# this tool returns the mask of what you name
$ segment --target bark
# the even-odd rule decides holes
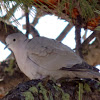
[[[9,25],[1,21],[0,22],[0,41],[4,43],[5,43],[5,39],[7,35],[14,33],[20,32],[17,28],[11,25]]]
[[[89,64],[93,66],[100,65],[100,44],[97,38],[92,44],[90,44],[84,48],[82,49],[82,53],[85,61]]]
[[[64,81],[65,80],[60,80],[63,81],[59,83],[59,84],[58,86],[56,82],[55,84],[52,80],[50,80],[47,82],[44,80],[34,80],[28,81],[24,83],[19,84],[19,85],[12,90],[3,98],[0,100],[100,100],[100,90],[99,92],[100,87],[99,83],[95,81],[87,79],[81,80],[70,80],[71,79]]]
[[[81,16],[77,16],[77,19],[75,23],[75,34],[76,48],[76,53],[82,58],[83,58],[81,44],[81,32],[82,24],[82,20]]]
[[[100,31],[94,31],[82,44],[82,54],[85,61],[89,64],[93,66],[100,65]],[[95,41],[94,39],[93,43],[90,44],[90,41],[93,39],[95,38]]]

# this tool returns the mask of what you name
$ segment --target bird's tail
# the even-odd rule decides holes
[[[56,72],[52,74],[55,79],[58,79],[56,80],[64,78],[73,79],[79,78],[80,79],[90,79],[98,81],[100,81],[100,73],[98,72],[90,71],[86,70],[88,71],[71,71],[67,70],[69,71],[65,70],[67,71],[64,70],[62,71],[60,71],[56,73]],[[54,76],[55,76],[56,77],[54,77]]]
[[[76,78],[74,77],[81,78],[86,78],[90,79],[99,80],[100,82],[100,74],[98,69],[92,66],[91,66],[84,62],[85,63],[79,64],[77,64],[73,66],[70,68],[64,68],[66,67],[59,69],[62,70],[62,76],[65,76],[71,78]]]
[[[100,73],[99,72],[89,71],[85,71],[83,72],[74,72],[75,76],[77,76],[79,78],[86,78],[96,80],[100,81]]]

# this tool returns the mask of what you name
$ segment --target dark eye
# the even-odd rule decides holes
[[[16,41],[16,39],[13,39],[13,41]]]

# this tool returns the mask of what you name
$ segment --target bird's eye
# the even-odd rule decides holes
[[[13,39],[14,43],[16,40],[17,39]]]

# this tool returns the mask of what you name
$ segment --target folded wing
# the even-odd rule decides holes
[[[44,37],[38,37],[34,38],[28,42],[27,49],[28,49],[27,56],[35,63],[39,66],[45,69],[50,70],[57,70],[63,68],[61,67],[65,67],[69,68],[76,64],[82,63],[82,59],[73,52],[73,50],[72,50],[68,47],[61,43],[55,40],[46,38]]]

